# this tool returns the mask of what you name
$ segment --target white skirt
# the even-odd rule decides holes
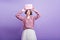
[[[37,40],[36,34],[34,30],[32,29],[25,29],[22,33],[22,35],[21,40]]]

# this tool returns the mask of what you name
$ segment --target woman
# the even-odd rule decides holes
[[[34,21],[38,19],[40,16],[39,12],[37,11],[33,8],[31,9],[24,9],[25,11],[26,17],[21,16],[21,15],[23,11],[22,10],[17,13],[16,15],[17,19],[21,20],[22,22],[23,20],[24,28],[23,26],[24,32],[23,30],[21,40],[37,40],[36,34],[34,30]],[[34,11],[37,15],[36,16],[32,16],[32,11]]]

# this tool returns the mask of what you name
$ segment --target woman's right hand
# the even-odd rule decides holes
[[[24,8],[23,7],[22,12],[25,12],[26,9]]]

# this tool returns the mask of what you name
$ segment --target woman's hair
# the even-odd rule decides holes
[[[32,11],[30,9],[30,15],[32,15]],[[27,14],[27,12],[29,9],[25,11],[25,14]]]

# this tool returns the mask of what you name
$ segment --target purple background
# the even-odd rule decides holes
[[[21,34],[23,30],[22,31],[23,26],[22,28],[23,24],[23,23],[17,19],[16,19],[15,15],[18,11],[19,10],[23,8],[25,4],[30,3],[32,3],[36,9],[40,12],[41,16],[38,20],[35,21],[35,29],[37,36],[38,40],[60,40],[60,0],[0,0],[0,40],[21,40]]]

